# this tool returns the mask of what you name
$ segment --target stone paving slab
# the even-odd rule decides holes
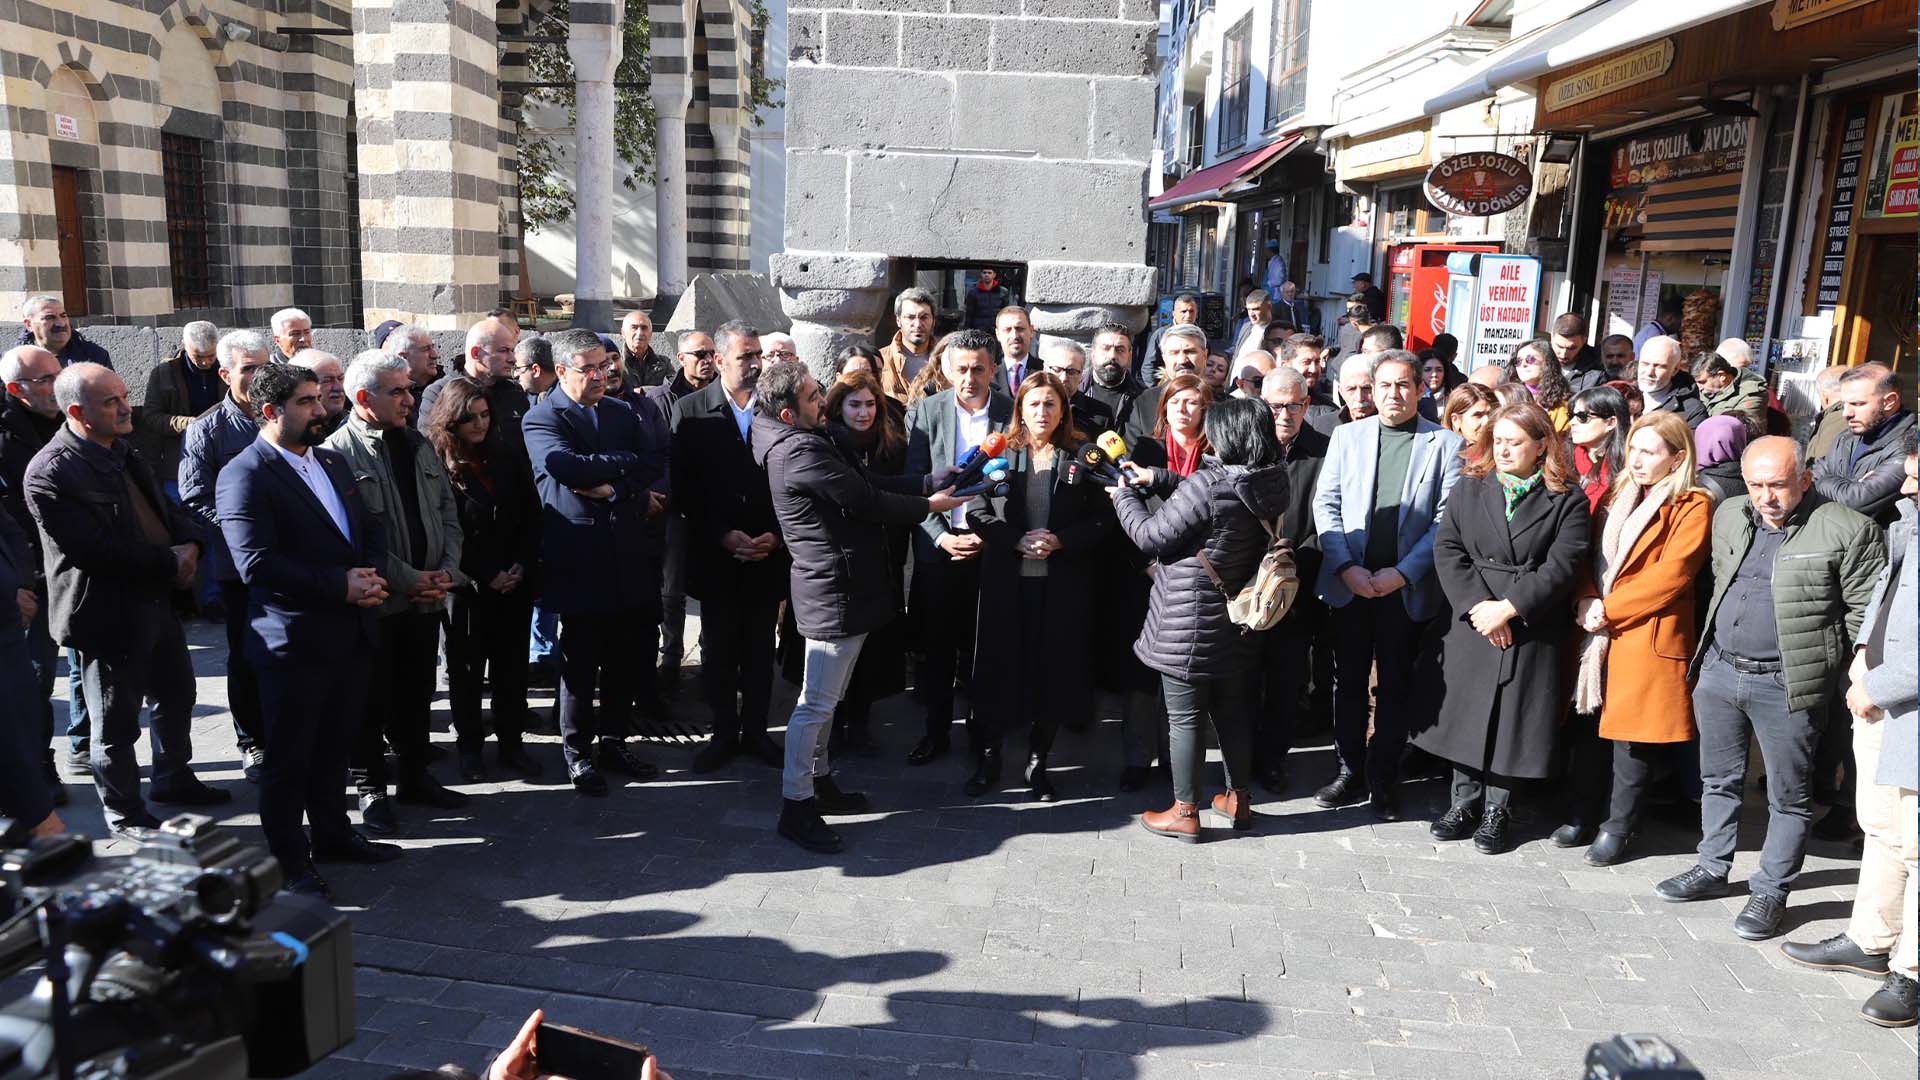
[[[1445,797],[1438,783],[1417,784],[1404,799],[1410,820],[1382,826],[1360,810],[1317,811],[1304,796],[1331,764],[1324,744],[1295,752],[1288,798],[1262,797],[1253,834],[1208,828],[1208,843],[1181,846],[1138,829],[1133,815],[1166,800],[1163,778],[1142,794],[1116,795],[1117,726],[1063,736],[1056,754],[1062,803],[1031,805],[1018,787],[968,801],[958,755],[920,770],[899,764],[920,725],[899,698],[875,711],[880,756],[839,761],[843,786],[871,793],[877,812],[844,820],[847,854],[816,857],[775,837],[778,774],[754,763],[694,777],[687,748],[647,748],[666,775],[589,801],[561,786],[557,739],[534,739],[545,781],[461,785],[476,798],[457,812],[402,807],[404,860],[378,868],[333,867],[329,876],[355,927],[359,1038],[306,1076],[366,1080],[450,1060],[478,1069],[536,1006],[557,1020],[647,1042],[678,1078],[944,1077],[1537,1078],[1577,1075],[1589,1043],[1625,1030],[1663,1033],[1717,1080],[1889,1080],[1916,1074],[1914,1032],[1878,1030],[1856,1016],[1873,980],[1809,971],[1730,933],[1743,896],[1676,908],[1653,897],[1652,883],[1691,864],[1692,836],[1654,824],[1634,861],[1599,871],[1545,841],[1555,812],[1531,798],[1521,803],[1521,847],[1497,858],[1428,838],[1424,824]],[[258,843],[255,791],[241,780],[224,701],[220,634],[198,621],[190,626],[199,691],[194,737],[201,776],[237,791],[226,822]],[[1825,937],[1844,928],[1856,866],[1844,849],[1815,843],[1786,922],[1794,939]],[[103,832],[100,807],[78,783],[65,816],[76,831]],[[1735,881],[1751,871],[1761,817],[1752,794]],[[696,721],[704,711],[690,692],[675,712]],[[795,693],[782,683],[774,705],[776,726]]]

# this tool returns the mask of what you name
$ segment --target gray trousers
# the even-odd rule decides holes
[[[815,778],[831,775],[827,734],[837,704],[843,698],[867,635],[863,633],[836,639],[806,640],[801,691],[789,719],[784,741],[783,798],[796,801],[813,798]]]
[[[150,723],[153,757],[153,790],[178,792],[196,783],[190,768],[192,753],[190,725],[196,695],[194,677],[181,623],[169,610],[153,607],[133,611],[124,628],[126,655],[110,659],[90,651],[82,654],[81,681],[90,722],[92,770],[100,798],[114,824],[146,814],[135,747],[141,733],[140,714],[146,698],[155,700]]]
[[[1768,824],[1757,870],[1748,883],[1752,895],[1785,898],[1802,866],[1812,805],[1811,780],[1815,745],[1824,712],[1787,710],[1783,672],[1741,673],[1715,652],[1709,652],[1691,697],[1700,739],[1702,838],[1698,849],[1699,865],[1719,876],[1728,875],[1736,848],[1738,823],[1750,743],[1757,738],[1766,772]]]

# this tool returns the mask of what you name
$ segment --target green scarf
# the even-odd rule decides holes
[[[1518,478],[1503,472],[1496,472],[1496,476],[1502,486],[1505,502],[1505,516],[1508,521],[1512,521],[1517,503],[1528,493],[1539,485],[1543,475],[1543,471],[1537,471],[1527,478]]]

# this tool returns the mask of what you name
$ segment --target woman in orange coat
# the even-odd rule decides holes
[[[1656,760],[1665,744],[1686,743],[1696,736],[1686,671],[1697,640],[1695,581],[1708,555],[1712,498],[1695,485],[1692,434],[1677,412],[1646,413],[1629,432],[1625,470],[1609,498],[1595,544],[1591,578],[1576,592],[1575,622],[1588,634],[1579,647],[1574,700],[1575,714],[1598,715],[1598,737],[1614,741],[1610,814],[1594,835],[1585,860],[1596,866],[1611,865],[1625,856]],[[1556,844],[1575,846],[1586,827],[1577,821],[1554,834]],[[1575,786],[1597,779],[1575,775]]]

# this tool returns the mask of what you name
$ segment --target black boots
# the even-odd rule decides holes
[[[1025,774],[1025,778],[1031,790],[1031,796],[1034,800],[1042,802],[1053,802],[1056,798],[1056,792],[1047,774],[1047,760],[1045,754],[1032,754],[1029,758]]]
[[[815,799],[798,800],[784,799],[777,829],[780,835],[808,850],[820,853],[838,853],[844,849],[844,843],[838,833],[825,823],[818,810]]]
[[[864,793],[842,791],[831,776],[815,776],[814,781],[815,794],[813,801],[815,810],[821,815],[846,815],[866,813],[870,805],[868,798]]]
[[[989,749],[978,755],[976,769],[972,775],[964,784],[964,793],[970,797],[979,797],[997,786],[1001,778],[1002,762],[1000,750]]]

